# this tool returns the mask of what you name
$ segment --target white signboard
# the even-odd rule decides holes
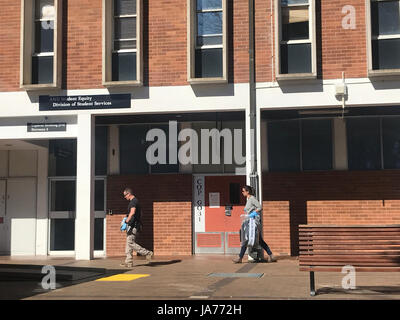
[[[218,193],[209,193],[209,207],[212,208],[220,208],[220,193],[216,192]]]
[[[205,180],[204,176],[193,176],[193,191],[194,199],[193,199],[195,226],[195,232],[205,232]]]

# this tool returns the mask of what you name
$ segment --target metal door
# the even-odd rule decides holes
[[[239,232],[241,224],[240,215],[244,213],[245,199],[241,194],[241,188],[245,183],[245,176],[211,175],[195,175],[193,181],[194,235],[195,253],[237,254],[240,249],[240,245]]]

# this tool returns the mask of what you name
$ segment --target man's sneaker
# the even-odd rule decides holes
[[[125,267],[132,268],[133,267],[133,263],[121,263],[120,265],[121,267]]]
[[[236,264],[241,263],[242,263],[242,259],[240,257],[232,259],[233,263],[238,263]]]
[[[272,254],[270,255],[269,256],[269,260],[267,261],[272,262],[276,262],[277,261],[276,257]]]
[[[149,262],[151,260],[154,253],[151,251],[146,255],[146,258]]]

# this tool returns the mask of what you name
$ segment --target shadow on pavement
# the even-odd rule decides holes
[[[141,266],[154,267],[168,265],[174,264],[182,262],[182,260],[172,260],[168,261],[150,261],[150,262],[138,265],[135,266]]]
[[[42,282],[49,284],[49,273],[47,272],[42,273],[43,265],[3,264],[0,267],[0,300],[18,300],[49,292],[50,289],[43,289]],[[105,277],[127,272],[126,269],[111,270],[100,268],[68,267],[67,266],[54,266],[55,270],[55,275],[56,289],[57,289],[95,280]]]
[[[350,289],[336,288],[324,287],[317,290],[317,294],[319,295],[336,293],[352,295],[353,294],[371,295],[382,294],[386,295],[389,294],[396,295],[400,294],[400,286],[357,286],[356,289]]]

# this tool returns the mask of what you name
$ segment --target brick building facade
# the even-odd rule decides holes
[[[243,199],[239,199],[234,188],[249,181],[250,166],[249,89],[249,39],[248,0],[176,0],[164,1],[130,0],[24,0],[11,2],[0,0],[0,192],[7,194],[14,184],[32,182],[33,210],[20,217],[12,203],[1,205],[0,228],[4,229],[0,253],[34,255],[74,255],[78,259],[124,255],[124,235],[118,230],[127,205],[121,194],[124,187],[132,185],[143,206],[144,229],[139,241],[158,255],[188,255],[202,253],[234,254],[238,247],[237,226]],[[400,135],[400,77],[400,22],[392,9],[400,7],[399,1],[354,0],[348,1],[301,0],[255,0],[255,62],[257,114],[258,169],[263,209],[263,236],[275,254],[298,255],[298,225],[306,223],[331,224],[395,224],[399,221],[397,182]],[[146,135],[152,127],[167,130],[170,121],[178,121],[178,130],[187,129],[242,129],[244,164],[149,164],[144,160],[149,144]],[[98,100],[120,94],[131,95],[123,107],[45,108],[39,103],[43,97],[93,97]],[[65,124],[65,131],[27,131],[27,123],[42,124]],[[12,235],[19,230],[28,230],[36,245],[26,250]],[[225,223],[227,228],[215,229],[211,223]],[[207,193],[197,194],[196,183]],[[217,222],[211,215],[222,215]],[[221,206],[213,204],[217,198]]]

